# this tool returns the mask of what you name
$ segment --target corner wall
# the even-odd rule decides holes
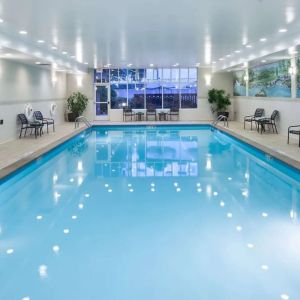
[[[57,81],[54,85],[52,82],[51,71],[42,67],[29,65],[14,61],[2,59],[0,62],[0,119],[4,119],[4,124],[0,126],[0,143],[17,138],[19,131],[19,126],[17,120],[17,114],[24,112],[25,106],[28,102],[33,106],[33,110],[40,110],[46,117],[50,115],[50,106],[54,101],[58,106],[56,118],[56,123],[60,123],[64,121],[64,117],[66,93],[66,75],[63,73],[56,73]]]
[[[207,99],[208,90],[212,88],[224,89],[228,93],[232,95],[233,93],[233,86],[232,82],[233,80],[232,73],[227,72],[217,73],[211,73],[211,68],[199,68],[198,75],[198,105],[197,109],[180,109],[180,117],[182,121],[205,121],[212,120],[213,116],[210,110],[210,106]],[[85,115],[89,120],[95,120],[94,105],[94,88],[93,81],[94,71],[92,70],[86,75],[67,75],[67,94],[68,96],[73,92],[79,91],[85,94],[89,99],[89,103]],[[117,122],[122,122],[122,109],[115,109],[110,111],[110,121]],[[207,75],[211,77],[211,85],[207,87],[205,80]],[[78,82],[82,82],[82,86],[78,86]],[[82,79],[77,81],[78,76]],[[232,105],[231,112],[234,110]],[[232,112],[231,116],[233,116]]]

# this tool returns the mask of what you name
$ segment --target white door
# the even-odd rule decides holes
[[[109,120],[110,104],[110,91],[109,84],[99,84],[95,86],[95,120]]]

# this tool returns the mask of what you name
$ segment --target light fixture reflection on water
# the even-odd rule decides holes
[[[63,230],[64,235],[65,234],[69,234],[70,230],[66,228],[66,229]]]
[[[14,249],[11,248],[9,249],[5,252],[9,255],[13,254],[14,253]]]
[[[111,193],[112,191],[112,189],[108,189],[108,192]]]
[[[225,206],[225,202],[221,201],[220,202],[220,206],[223,207]]]
[[[91,197],[90,196],[89,192],[88,194],[87,192],[84,196],[87,198]]]
[[[230,177],[228,177],[228,180],[231,181],[233,179]]]
[[[263,271],[268,271],[269,268],[268,265],[262,265],[261,268]]]
[[[264,212],[262,213],[262,217],[267,218],[268,217],[268,213]]]
[[[78,171],[83,171],[83,165],[82,161],[78,161],[77,167]]]
[[[84,177],[80,176],[79,175],[77,183],[79,187],[83,182],[83,178]]]
[[[21,299],[23,300],[30,300],[30,297],[26,296]]]
[[[284,300],[289,300],[289,296],[286,294],[281,294],[281,299]]]
[[[53,184],[56,184],[58,179],[58,175],[55,173],[53,176]]]
[[[208,197],[211,197],[212,195],[212,189],[211,185],[208,184],[206,187],[206,193]]]
[[[155,192],[155,188],[151,188],[151,192]]]
[[[82,210],[84,208],[84,204],[80,203],[78,206],[78,208]]]
[[[206,170],[211,170],[212,168],[212,164],[211,157],[209,154],[206,159]]]
[[[47,271],[47,266],[45,265],[40,265],[38,269],[39,274],[41,278],[46,278],[48,276]]]
[[[39,215],[37,216],[36,217],[37,220],[42,220],[44,218],[40,215]]]
[[[181,191],[181,188],[177,187],[179,188],[176,188],[176,191],[179,192]]]
[[[76,214],[75,216],[74,214],[71,218],[74,220],[78,219],[77,218]]]
[[[248,243],[247,246],[249,249],[253,249],[254,248],[254,244],[250,243]]]
[[[200,189],[199,187],[197,190],[198,193],[201,193],[202,191],[201,187]]]
[[[72,184],[74,182],[74,178],[70,178],[69,182],[70,181]]]
[[[213,192],[214,197],[215,196],[218,196],[218,192]]]
[[[297,212],[296,211],[292,209],[290,212],[290,218],[294,220],[297,219]]]
[[[56,254],[60,251],[60,247],[58,245],[54,245],[52,248],[53,252],[57,253]]]
[[[237,227],[236,225],[236,230],[239,232],[243,231],[242,230],[242,226],[238,225]]]
[[[233,214],[229,212],[228,214],[227,212],[227,218],[232,218],[233,216]]]

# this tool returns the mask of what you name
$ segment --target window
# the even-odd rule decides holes
[[[127,106],[127,84],[122,84],[116,83],[118,84],[111,84],[111,108],[114,109],[120,109],[125,106]]]
[[[95,83],[109,83],[111,94],[111,109],[121,109],[125,106],[138,109],[142,109],[146,108],[153,109],[168,108],[166,109],[177,108],[197,108],[197,93],[198,79],[197,68],[150,68],[146,69],[109,69],[95,70]]]

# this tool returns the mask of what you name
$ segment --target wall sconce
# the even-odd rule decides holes
[[[291,76],[297,75],[296,74],[296,68],[294,67],[290,67],[288,71]]]
[[[204,77],[205,81],[205,85],[207,86],[210,86],[211,84],[211,75],[210,74],[206,74]]]
[[[76,82],[77,80],[77,85],[78,87],[82,87],[83,77],[81,75],[77,75]]]
[[[247,75],[244,76],[244,81],[248,82],[249,80],[249,76]]]

